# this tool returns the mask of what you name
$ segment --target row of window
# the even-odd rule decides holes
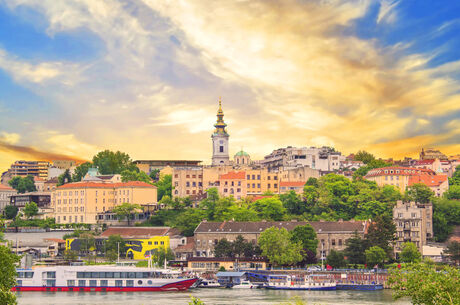
[[[68,211],[67,211],[67,207],[62,208],[58,207],[57,210],[58,213],[62,211],[62,212],[67,213],[65,212],[72,212],[72,207],[69,207]],[[84,207],[74,207],[74,212],[84,212]]]
[[[17,272],[17,278],[33,278],[33,276],[34,272]]]
[[[77,272],[77,277],[78,279],[85,278],[160,278],[162,273],[158,272]]]
[[[247,180],[261,180],[261,175],[247,175]],[[274,176],[273,179],[274,180],[278,180],[278,176]],[[267,176],[267,180],[271,180],[271,176]]]
[[[81,190],[83,191],[59,191],[55,194],[59,197],[62,196],[78,196],[80,193],[80,196],[84,196],[85,195],[85,191]],[[111,191],[107,191],[107,194],[110,195],[115,194],[116,196],[117,192],[119,195],[129,195],[129,189],[125,190]],[[97,197],[100,193],[101,195],[100,191],[96,190],[95,193],[95,194]],[[106,191],[102,191],[102,197],[106,195]]]
[[[71,214],[68,217],[69,223],[73,222],[71,221],[78,222],[78,215],[75,215],[73,219]],[[67,215],[64,215],[62,218],[63,222],[66,222],[67,220]],[[84,221],[84,216],[82,215],[80,215],[80,222],[83,223]],[[61,219],[61,217],[59,216],[57,216],[57,223],[60,223]]]

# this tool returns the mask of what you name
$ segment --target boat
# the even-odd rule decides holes
[[[243,280],[236,284],[226,286],[229,288],[236,289],[253,289],[258,288],[258,285],[255,285],[248,280]]]
[[[267,281],[264,285],[264,288],[276,290],[336,290],[336,282],[328,280],[320,281],[313,281],[309,276],[303,277],[299,277],[288,275],[269,275]]]
[[[182,277],[179,273],[166,270],[156,270],[149,268],[141,268],[124,266],[52,266],[48,267],[37,267],[33,269],[17,269],[17,285],[11,289],[14,291],[185,291],[197,281],[197,277],[191,278]]]
[[[210,280],[209,280],[204,279],[200,281],[200,282],[197,286],[197,288],[220,288],[222,287],[218,281],[212,279]]]
[[[372,290],[382,290],[384,289],[383,284],[376,284],[372,283],[368,284],[350,283],[340,283],[338,284],[337,285],[337,290],[367,290],[365,291]]]

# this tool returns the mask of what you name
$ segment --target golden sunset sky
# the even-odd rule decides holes
[[[243,148],[256,160],[280,147],[331,145],[346,155],[364,148],[380,157],[416,156],[422,147],[435,147],[449,155],[460,153],[460,12],[460,5],[454,2],[408,1],[342,1],[338,0],[286,1],[243,1],[77,0],[0,0],[0,171],[5,170],[16,159],[48,159],[69,157],[86,160],[102,149],[125,151],[134,159],[195,159],[209,162],[211,155],[211,137],[220,95],[230,138],[231,155]]]

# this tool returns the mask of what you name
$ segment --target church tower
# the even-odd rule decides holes
[[[217,114],[217,121],[214,126],[215,128],[214,132],[211,137],[213,146],[212,164],[213,166],[224,165],[228,165],[230,161],[229,160],[229,151],[228,149],[229,135],[226,130],[226,125],[223,119],[224,115],[222,108],[221,101],[219,97],[219,108]]]

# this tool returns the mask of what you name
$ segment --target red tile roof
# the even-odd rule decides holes
[[[302,187],[307,183],[304,181],[295,181],[291,182],[280,182],[280,187]]]
[[[58,189],[77,188],[112,188],[133,187],[145,187],[156,188],[156,186],[144,182],[138,181],[129,181],[131,182],[117,183],[112,183],[90,182],[81,182],[69,183],[58,187]]]
[[[274,196],[272,195],[259,195],[252,197],[252,201],[254,201],[266,198],[271,198]]]
[[[8,186],[1,184],[0,185],[0,190],[3,190],[14,191],[14,189]]]
[[[435,162],[435,159],[427,159],[425,160],[420,160],[415,163],[415,165],[430,165]]]
[[[436,187],[447,181],[448,179],[447,175],[417,175],[415,176],[411,176],[409,179],[409,186],[410,186],[416,183],[421,183],[426,185],[430,187]]]
[[[180,252],[194,252],[195,242],[193,235],[192,237],[187,237],[185,245],[180,245],[173,251],[177,253]]]
[[[168,227],[110,227],[100,235],[103,237],[108,237],[112,235],[119,235],[123,238],[149,238],[155,236],[166,236],[170,228]]]
[[[378,176],[393,175],[408,176],[425,174],[430,175],[435,175],[435,172],[430,169],[419,168],[407,167],[399,167],[389,166],[391,167],[386,167],[373,169],[369,171],[365,177],[373,177]],[[393,173],[390,172],[393,171]],[[386,173],[384,172],[387,171]]]
[[[240,172],[232,172],[234,171],[230,172],[229,173],[220,175],[220,179],[225,180],[231,179],[244,180],[245,178],[245,173],[244,171]]]

